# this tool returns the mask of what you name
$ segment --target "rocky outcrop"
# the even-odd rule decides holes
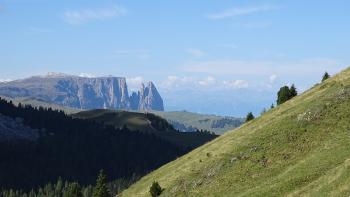
[[[143,110],[164,110],[162,99],[152,82],[148,83],[147,87],[142,86],[141,90],[137,93],[133,92],[129,98],[129,94],[126,79],[122,77],[106,77],[92,78],[82,77],[60,74],[49,74],[51,75],[33,77],[26,79],[13,81],[4,83],[0,83],[0,95],[12,98],[21,97],[28,97],[73,108],[84,109],[97,109],[101,108],[106,109]]]
[[[148,82],[146,87],[144,84],[142,84],[139,96],[139,101],[140,101],[138,106],[139,110],[147,111],[149,110],[164,111],[163,101],[155,86],[152,82]]]

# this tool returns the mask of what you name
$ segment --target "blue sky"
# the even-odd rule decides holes
[[[186,110],[195,112],[242,116],[251,111],[257,114],[265,107],[269,106],[274,102],[277,89],[282,85],[294,83],[301,92],[320,80],[325,69],[333,74],[349,66],[350,24],[350,1],[343,0],[321,1],[311,0],[307,1],[297,0],[276,1],[212,0],[143,1],[129,0],[110,1],[102,0],[97,1],[69,0],[52,1],[46,0],[0,0],[0,55],[1,65],[0,80],[15,79],[52,72],[61,72],[70,74],[99,76],[110,75],[127,77],[131,89],[136,89],[142,81],[154,81],[165,101],[166,110]]]

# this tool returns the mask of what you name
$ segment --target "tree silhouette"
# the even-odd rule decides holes
[[[329,76],[328,72],[325,72],[322,79],[322,82],[328,79],[329,77],[330,79],[330,74]]]
[[[290,88],[290,94],[291,98],[292,98],[298,95],[297,91],[294,84],[292,84],[292,86]]]
[[[163,191],[165,189],[162,189],[158,182],[154,181],[150,188],[150,191],[149,191],[152,197],[155,197],[160,196],[160,195]]]
[[[254,119],[255,118],[252,112],[249,112],[246,117],[245,123],[246,122],[248,122]]]
[[[108,192],[107,183],[107,177],[102,169],[100,172],[97,179],[93,194],[93,197],[111,197],[111,195],[109,191]]]

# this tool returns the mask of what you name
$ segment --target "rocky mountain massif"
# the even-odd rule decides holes
[[[0,95],[12,98],[32,98],[46,102],[79,109],[95,109],[99,108],[108,109],[115,109],[134,110],[147,111],[151,110],[162,111],[164,110],[163,101],[155,86],[152,82],[149,82],[145,85],[143,84],[138,92],[134,92],[129,96],[126,79],[122,77],[105,77],[91,78],[68,75],[60,74],[49,74],[45,76],[36,76],[25,79],[0,83]]]

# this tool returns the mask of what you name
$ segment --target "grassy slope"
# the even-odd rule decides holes
[[[297,97],[274,109],[269,111],[262,116],[240,127],[233,132],[229,132],[181,157],[144,177],[121,194],[123,197],[130,196],[149,196],[149,187],[153,181],[158,181],[165,190],[161,196],[349,196],[350,190],[350,68]]]
[[[191,126],[199,129],[208,130],[220,135],[227,131],[228,131],[233,129],[237,127],[234,125],[225,125],[225,127],[221,128],[213,128],[211,125],[214,121],[223,119],[224,117],[223,116],[209,115],[195,113],[191,112],[183,111],[178,111],[164,112],[154,111],[156,112],[152,112],[168,120],[170,120],[178,122],[183,124],[188,127]],[[225,117],[230,119],[235,120],[242,122],[243,122],[243,119],[239,118],[229,117]]]
[[[213,135],[202,134],[197,132],[178,132],[170,127],[166,130],[158,130],[151,125],[151,120],[147,118],[146,114],[138,112],[134,112],[115,110],[96,109],[96,110],[85,111],[77,113],[72,115],[73,117],[78,118],[88,119],[96,121],[101,122],[108,125],[112,125],[116,127],[121,128],[125,125],[132,130],[139,130],[139,131],[152,133],[159,137],[176,145],[184,149],[197,147],[217,137]],[[158,118],[163,120],[160,116]]]
[[[156,131],[151,125],[150,121],[147,118],[143,113],[132,112],[115,110],[101,109],[95,109],[97,110],[92,110],[80,112],[72,115],[73,117],[77,118],[90,119],[102,122],[109,125],[114,125],[115,127],[122,128],[126,124],[128,128],[132,130],[136,130],[152,132]]]

